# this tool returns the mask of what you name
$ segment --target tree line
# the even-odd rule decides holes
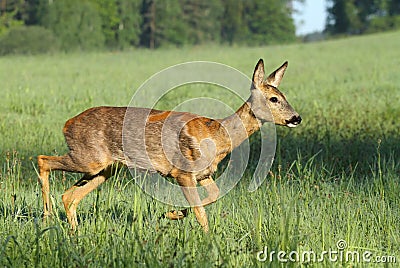
[[[293,1],[303,3],[305,0],[215,0],[211,1],[197,0],[0,0],[0,55],[10,53],[41,53],[39,52],[103,49],[121,50],[132,47],[144,47],[153,49],[161,47],[216,43],[254,46],[295,42],[295,26],[292,16],[294,12]],[[324,32],[319,34],[317,39],[340,35],[362,34],[396,29],[400,29],[400,0],[328,0],[327,9],[328,15]]]
[[[400,0],[328,0],[328,15],[325,32],[332,35],[343,34],[349,34],[351,35],[377,32],[391,30],[400,28]]]
[[[65,51],[80,49],[84,50],[97,48],[124,49],[128,47],[141,47],[154,48],[170,46],[194,45],[208,43],[217,43],[255,45],[264,45],[278,43],[286,43],[295,41],[295,26],[292,17],[293,10],[292,5],[293,0],[280,1],[270,0],[215,0],[211,1],[197,0],[0,0],[0,38],[7,35],[14,45],[23,39],[31,36],[31,42],[43,40]],[[305,0],[295,0],[301,2]]]

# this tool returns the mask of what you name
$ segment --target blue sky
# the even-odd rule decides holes
[[[326,9],[326,0],[306,0],[304,4],[299,4],[295,1],[295,8],[300,11],[299,13],[294,15],[294,19],[296,24],[296,34],[300,35],[323,30],[325,26],[326,18],[327,14]]]

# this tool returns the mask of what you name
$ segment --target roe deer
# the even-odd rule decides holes
[[[212,119],[190,113],[171,111],[162,111],[146,108],[124,107],[99,107],[91,108],[68,120],[63,129],[65,139],[70,151],[65,156],[38,156],[39,173],[44,207],[44,217],[51,215],[52,211],[49,194],[49,171],[54,170],[83,173],[83,177],[63,194],[62,199],[71,228],[75,230],[77,226],[76,208],[82,199],[111,176],[112,163],[119,162],[129,166],[158,172],[162,175],[174,178],[181,188],[186,199],[195,212],[195,216],[205,232],[209,229],[205,206],[216,201],[219,195],[219,189],[212,177],[220,161],[229,153],[260,128],[264,122],[272,122],[278,125],[296,127],[301,121],[299,114],[292,108],[278,88],[287,67],[287,62],[273,72],[264,80],[264,64],[261,58],[254,69],[249,98],[234,114],[223,119]],[[204,187],[209,196],[201,200],[196,188],[197,183]],[[123,146],[123,130],[126,124],[129,138],[127,146]],[[177,212],[169,212],[166,217],[177,219],[183,216]]]

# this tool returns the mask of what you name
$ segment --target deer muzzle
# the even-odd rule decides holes
[[[299,115],[295,115],[297,116],[293,116],[290,120],[285,120],[286,124],[286,126],[291,127],[291,128],[295,127],[301,123],[302,119]]]

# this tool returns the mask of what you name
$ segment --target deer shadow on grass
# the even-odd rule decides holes
[[[379,164],[381,169],[394,169],[390,170],[399,173],[400,169],[399,162],[395,162],[400,156],[400,138],[393,135],[389,135],[382,137],[377,134],[371,133],[363,137],[355,136],[348,138],[342,138],[338,135],[331,135],[337,137],[321,138],[311,135],[296,136],[291,132],[278,138],[275,163],[272,168],[276,170],[277,168],[288,169],[294,162],[304,167],[311,161],[313,166],[316,170],[326,170],[331,174],[332,178],[340,176],[344,174],[348,177],[352,177],[356,183],[363,183],[366,177],[371,177],[371,174],[377,170]]]

